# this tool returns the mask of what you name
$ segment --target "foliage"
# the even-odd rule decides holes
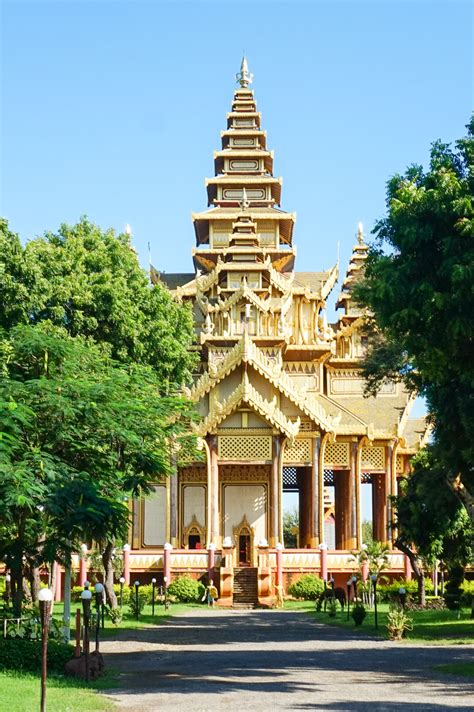
[[[14,638],[16,639],[0,639],[0,670],[19,670],[31,672],[37,672],[41,670],[41,641]],[[65,663],[74,656],[74,650],[71,645],[54,641],[48,643],[48,655],[47,659],[48,669],[51,672],[63,672]]]
[[[328,616],[332,618],[336,617],[337,613],[337,606],[336,599],[329,599],[327,606],[327,610]]]
[[[0,559],[6,561],[12,572],[12,585],[21,580],[21,570],[25,560],[31,568],[45,561],[64,559],[86,538],[101,540],[112,530],[116,536],[126,539],[129,522],[127,496],[148,492],[150,480],[169,471],[169,439],[179,434],[186,425],[178,419],[189,409],[187,403],[175,397],[158,397],[159,383],[153,370],[145,366],[124,367],[110,359],[101,347],[78,337],[71,337],[52,325],[14,327],[0,339],[0,350],[3,355],[3,377],[0,383],[0,402],[4,403],[0,423],[0,498],[4,507],[0,528]],[[21,585],[16,584],[16,611],[21,593]]]
[[[356,626],[360,626],[363,622],[367,615],[367,612],[364,605],[360,603],[356,603],[353,607],[350,614],[353,619]]]
[[[22,618],[18,623],[16,619],[7,620],[5,631],[7,638],[23,639],[28,640],[41,640],[41,621],[39,611],[32,611],[29,615]],[[49,624],[48,633],[48,640],[63,641],[63,627],[62,622],[52,617]]]
[[[117,626],[121,624],[123,619],[123,616],[122,609],[119,607],[116,608],[110,607],[107,609],[107,613],[111,620],[113,624]]]
[[[288,588],[288,592],[292,597],[308,600],[317,600],[320,595],[324,590],[324,584],[323,580],[313,574],[304,574],[294,582],[292,582]]]
[[[434,428],[429,465],[424,476],[428,479],[433,468],[443,474],[444,479],[436,474],[435,481],[452,490],[469,512],[470,520],[474,522],[474,414],[473,406],[474,367],[473,348],[474,324],[472,316],[474,308],[474,116],[468,127],[468,135],[457,142],[454,148],[439,141],[432,145],[429,170],[413,165],[405,173],[389,179],[387,191],[387,215],[374,226],[377,242],[371,247],[364,280],[355,292],[357,298],[373,315],[374,338],[364,366],[368,392],[375,393],[385,378],[402,381],[410,391],[419,393],[426,399]],[[399,511],[398,526],[403,534],[405,522]]]
[[[377,584],[377,592],[381,601],[399,601],[399,588],[401,587],[405,588],[407,595],[407,599],[416,595],[418,589],[418,585],[415,579],[408,580],[404,579],[397,579],[387,583]],[[427,593],[431,593],[435,590],[431,579],[427,578],[425,580],[425,589]]]
[[[413,621],[405,612],[401,606],[397,605],[390,605],[387,617],[387,623],[386,625],[390,640],[398,640],[405,636],[406,632],[413,629]]]
[[[379,541],[372,541],[367,544],[364,544],[360,550],[353,552],[352,560],[357,564],[362,579],[362,570],[364,566],[368,566],[368,571],[370,575],[374,574],[378,576],[389,566],[389,546]]]
[[[362,523],[362,540],[364,544],[368,545],[373,542],[373,526],[371,520],[364,520]]]
[[[201,600],[205,591],[204,585],[200,582],[187,575],[183,575],[174,579],[168,587],[168,593],[176,598],[176,600],[184,603],[197,602]]]
[[[297,533],[299,525],[299,514],[297,508],[283,511],[283,530],[284,544],[286,548],[298,548],[298,537]]]
[[[152,365],[160,383],[160,392],[168,393],[188,380],[193,359],[188,350],[192,334],[192,316],[190,310],[176,302],[162,284],[151,286],[146,271],[140,267],[129,234],[116,235],[113,230],[103,231],[84,217],[75,225],[62,224],[56,233],[50,232],[29,242],[23,249],[17,236],[9,231],[6,221],[0,222],[0,243],[3,267],[3,280],[0,285],[5,287],[0,325],[10,328],[20,323],[37,324],[46,320],[67,330],[70,335],[90,337],[96,342],[109,344],[112,358],[122,362]]]
[[[148,602],[149,594],[147,590],[143,587],[138,587],[138,593],[135,587],[130,587],[129,601],[128,604],[131,614],[135,617],[141,613]]]

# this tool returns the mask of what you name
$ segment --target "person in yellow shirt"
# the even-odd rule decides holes
[[[214,602],[218,597],[218,593],[217,589],[214,585],[212,580],[210,580],[204,595],[202,599],[203,603],[206,599],[208,607],[214,607]]]

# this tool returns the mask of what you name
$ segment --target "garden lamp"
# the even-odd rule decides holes
[[[373,587],[374,599],[374,610],[375,624],[375,628],[378,629],[378,622],[377,601],[377,575],[373,573],[370,577],[372,582]]]
[[[101,608],[103,601],[103,597],[104,587],[102,583],[97,582],[94,587],[95,594],[96,612],[96,637],[95,641],[96,651],[99,652],[99,641],[100,619]]]
[[[136,620],[140,619],[139,618],[139,591],[140,581],[136,580],[134,583],[135,591],[135,608]]]
[[[155,602],[155,589],[157,581],[156,578],[152,578],[151,582],[152,584],[152,616],[154,616]]]
[[[83,610],[84,625],[83,627],[84,631],[83,638],[85,661],[85,678],[88,683],[89,679],[89,631],[90,609],[92,596],[92,592],[86,587],[81,593],[81,598]]]
[[[47,670],[47,658],[48,636],[49,621],[51,612],[53,596],[52,591],[48,588],[42,588],[39,592],[38,597],[40,609],[42,642],[41,645],[41,694],[40,711],[45,712],[46,708],[46,692]]]
[[[125,583],[125,579],[122,575],[119,580],[120,586],[120,608],[122,608],[123,600],[123,588]]]

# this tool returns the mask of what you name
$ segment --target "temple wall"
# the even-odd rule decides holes
[[[241,524],[245,516],[254,531],[255,542],[267,537],[266,526],[267,498],[266,489],[264,485],[229,485],[223,484],[224,537],[229,536],[233,538],[233,532],[234,528]]]
[[[166,541],[167,509],[168,511],[166,486],[162,485],[154,486],[154,493],[145,499],[143,505],[144,518],[143,529],[143,546],[162,546]]]

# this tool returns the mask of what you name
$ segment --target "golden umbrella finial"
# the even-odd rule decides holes
[[[253,74],[249,72],[247,58],[243,56],[240,69],[240,72],[236,74],[236,79],[237,83],[239,83],[242,88],[246,88],[250,84],[252,83],[253,79]]]

